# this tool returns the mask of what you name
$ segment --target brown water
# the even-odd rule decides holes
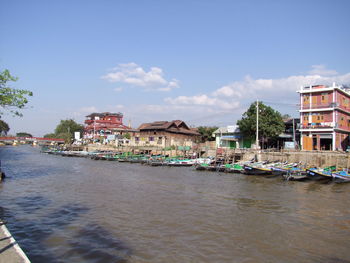
[[[135,164],[91,160],[83,158],[72,158],[41,154],[37,147],[0,147],[3,169],[10,178],[0,185],[1,217],[8,221],[8,227],[32,262],[221,262],[350,262],[350,184],[321,184],[313,182],[285,182],[280,178],[266,178],[236,174],[224,174],[196,171],[192,168],[172,167],[152,167]]]

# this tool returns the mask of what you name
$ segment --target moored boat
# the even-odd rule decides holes
[[[247,175],[272,175],[272,171],[270,167],[263,166],[261,165],[257,166],[251,165],[244,165],[243,168],[244,169],[243,173]]]
[[[333,182],[338,183],[346,183],[350,182],[350,174],[348,172],[344,171],[342,171],[338,172],[332,173],[333,178]]]
[[[313,168],[309,169],[306,169],[306,172],[307,176],[310,180],[319,181],[330,181],[333,179],[332,172],[329,170]]]

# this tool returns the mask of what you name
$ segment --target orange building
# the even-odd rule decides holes
[[[336,86],[334,82],[333,86],[318,85],[303,87],[298,91],[300,94],[300,116],[301,150],[346,150],[349,145],[350,123],[350,88],[345,86]]]

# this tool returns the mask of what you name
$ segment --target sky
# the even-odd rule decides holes
[[[96,0],[72,1],[0,0],[0,70],[9,69],[19,80],[9,84],[13,88],[30,90],[34,93],[25,109],[21,111],[24,117],[15,117],[6,111],[1,118],[10,125],[10,135],[25,131],[39,137],[52,132],[61,120],[73,119],[82,125],[87,115],[93,112],[121,112],[124,116],[124,124],[137,128],[141,123],[148,122],[181,119],[191,126],[221,126],[234,125],[253,102],[259,100],[282,113],[297,117],[299,99],[297,91],[302,86],[317,84],[350,84],[350,1],[332,0],[287,0],[283,1],[273,0],[180,0],[172,1],[146,0]]]

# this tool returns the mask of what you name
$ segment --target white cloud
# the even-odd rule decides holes
[[[243,112],[245,112],[251,103],[258,99],[271,106],[283,114],[287,113],[293,116],[298,116],[298,111],[299,95],[296,91],[302,86],[321,84],[330,85],[334,82],[338,84],[350,84],[350,73],[344,74],[332,74],[337,71],[330,70],[323,66],[318,68],[319,72],[312,74],[310,72],[318,67],[313,66],[311,71],[304,74],[293,75],[280,78],[255,78],[248,75],[241,80],[232,82],[207,92],[191,95],[184,93],[176,97],[168,97],[164,99],[163,103],[147,105],[135,105],[113,110],[123,112],[127,119],[131,119],[134,127],[144,122],[150,122],[160,120],[168,120],[179,119],[183,120],[190,125],[217,125],[222,126],[235,124],[237,120],[241,118]],[[176,79],[166,82],[170,85],[178,86]],[[168,87],[159,85],[157,89],[161,88],[165,89]],[[170,84],[173,80],[174,84]],[[142,87],[146,89],[149,87]]]
[[[327,69],[325,65],[321,64],[319,65],[312,65],[312,70],[308,72],[311,75],[329,76],[339,75],[338,74],[338,72],[334,70]]]
[[[158,67],[151,67],[149,71],[145,71],[142,67],[132,62],[133,63],[120,64],[105,75],[101,78],[111,82],[122,83],[137,87],[140,87],[146,90],[169,91],[173,89],[179,87],[178,82],[175,78],[169,81],[164,78],[163,70]]]
[[[315,74],[296,75],[283,78],[273,79],[267,79],[261,78],[255,79],[248,75],[243,80],[230,83],[206,94],[202,94],[191,96],[184,95],[173,98],[169,97],[164,101],[172,106],[194,107],[210,109],[214,112],[223,112],[240,114],[246,110],[252,102],[258,99],[262,101],[283,113],[288,113],[296,116],[297,114],[299,99],[297,91],[302,86],[315,85],[317,84],[330,85],[334,82],[338,84],[350,84],[350,73],[340,75],[334,70],[327,69],[322,65],[312,66],[313,70],[308,73],[313,72]],[[236,115],[236,119],[242,117]]]

